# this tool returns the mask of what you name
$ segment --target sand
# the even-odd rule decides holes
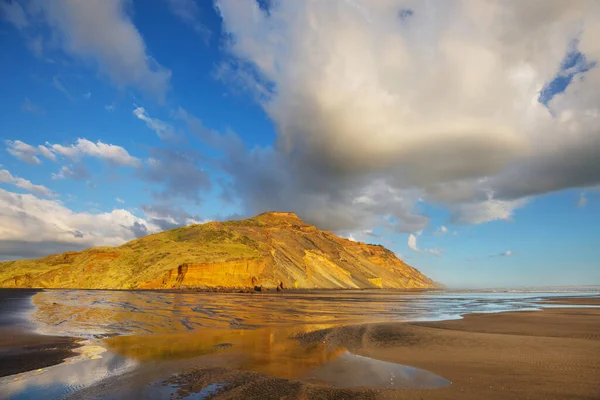
[[[305,343],[324,341],[334,346],[344,346],[354,353],[378,359],[418,367],[433,372],[453,382],[450,387],[434,389],[367,389],[341,390],[253,373],[206,367],[196,369],[179,376],[176,381],[182,388],[182,393],[197,392],[215,382],[229,382],[226,386],[216,391],[212,396],[224,399],[297,399],[519,399],[600,399],[600,309],[557,308],[540,311],[511,312],[496,314],[471,314],[460,320],[420,323],[397,323],[349,326],[307,334],[298,339]]]

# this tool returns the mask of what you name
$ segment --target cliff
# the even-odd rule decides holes
[[[68,252],[35,260],[20,260],[0,263],[0,287],[43,288],[147,289],[206,288],[212,287],[241,288],[260,286],[271,288],[279,286],[286,288],[431,288],[437,285],[417,270],[395,257],[393,253],[382,246],[350,241],[307,224],[292,213],[270,212],[246,220],[208,223],[183,227],[134,240],[118,247],[93,248],[80,252]]]

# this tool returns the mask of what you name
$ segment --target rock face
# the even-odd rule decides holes
[[[436,284],[417,270],[395,257],[393,253],[382,246],[350,241],[305,223],[293,213],[268,212],[246,220],[208,223],[200,225],[192,225],[144,237],[113,248],[97,248],[48,256],[37,260],[21,260],[0,263],[0,287],[45,288],[148,289],[199,288],[255,288],[434,288]]]

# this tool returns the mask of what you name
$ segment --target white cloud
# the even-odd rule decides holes
[[[20,29],[26,28],[29,24],[26,16],[24,11],[19,2],[14,1],[10,2],[2,1],[4,2],[0,2],[0,12],[2,17]]]
[[[81,180],[85,179],[89,177],[89,175],[84,165],[79,163],[72,166],[62,166],[58,173],[52,173],[52,179],[56,180],[57,179],[68,179]]]
[[[128,1],[124,0],[89,0],[85,1],[73,0],[31,0],[25,10],[19,6],[17,2],[11,2],[9,7],[3,2],[2,9],[8,20],[24,32],[25,37],[46,27],[50,27],[53,40],[68,54],[85,62],[96,64],[99,70],[110,78],[112,82],[118,86],[133,86],[154,96],[162,102],[169,87],[171,72],[159,64],[148,54],[144,40],[125,11]],[[54,86],[70,96],[59,81]]]
[[[84,99],[88,100],[92,97],[92,93],[89,91],[83,95]]]
[[[510,250],[505,250],[507,251],[503,251],[503,252],[490,255],[489,257],[509,257],[514,255],[514,252]]]
[[[52,84],[55,88],[66,96],[70,101],[74,101],[74,98],[70,92],[65,86],[60,79],[56,76],[54,76],[52,80]]]
[[[435,234],[438,236],[442,236],[446,235],[449,231],[447,227],[442,225],[436,230]]]
[[[34,115],[43,115],[45,114],[45,110],[31,101],[30,99],[26,97],[24,102],[21,106],[21,110],[25,112],[27,112]]]
[[[115,104],[113,103],[114,104],[106,105],[104,106],[105,110],[109,112],[113,112],[115,109]]]
[[[75,145],[65,146],[57,144],[51,144],[50,149],[55,153],[76,160],[87,156],[102,159],[107,162],[113,163],[119,165],[137,167],[141,165],[141,161],[137,158],[132,156],[122,147],[116,145],[108,144],[99,141],[95,143],[83,138],[78,138]]]
[[[159,230],[157,226],[141,218],[135,216],[128,211],[120,209],[102,213],[74,212],[57,201],[40,199],[32,195],[24,194],[17,194],[0,189],[0,255],[6,257],[25,257],[40,256],[53,252],[93,246],[112,246],[119,245],[135,237],[133,225],[137,223],[143,225],[148,232],[155,232]],[[42,248],[44,254],[40,254],[36,247]]]
[[[355,242],[357,241],[353,233],[350,233],[346,238],[351,241]]]
[[[126,201],[118,197],[114,199],[119,203],[124,204],[125,202]]]
[[[588,200],[585,192],[581,192],[577,203],[577,207],[582,208],[586,207]]]
[[[0,183],[4,183],[13,185],[33,193],[40,196],[47,197],[54,197],[57,195],[46,187],[42,185],[38,185],[34,184],[30,181],[19,177],[14,177],[9,171],[4,169],[5,170],[0,170]]]
[[[7,152],[20,160],[30,164],[40,164],[41,160],[36,156],[41,155],[53,161],[57,160],[56,159],[55,155],[46,147],[42,145],[35,147],[23,142],[19,140],[6,140],[5,142],[7,146]]]
[[[137,107],[133,110],[133,114],[139,119],[145,122],[148,128],[152,129],[161,139],[165,139],[169,138],[173,136],[173,128],[168,124],[156,118],[152,118],[148,115],[143,107]]]
[[[442,253],[442,250],[435,248],[431,248],[433,249],[425,249],[423,250],[424,252],[432,254],[436,256],[440,257]]]
[[[183,22],[188,25],[207,42],[210,37],[210,32],[200,21],[200,8],[195,0],[166,0],[169,5],[170,11]]]
[[[348,230],[368,226],[386,216],[385,195],[390,191],[403,200],[397,223],[402,224],[407,216],[414,225],[417,207],[408,200],[415,197],[447,206],[458,223],[477,223],[508,219],[534,195],[574,187],[588,186],[600,183],[600,123],[600,68],[585,69],[586,62],[571,71],[560,71],[565,56],[577,47],[588,61],[600,59],[600,47],[595,39],[600,29],[600,3],[589,1],[557,2],[539,1],[475,2],[455,1],[433,2],[384,1],[310,2],[285,1],[271,2],[267,13],[255,1],[221,0],[215,2],[224,22],[224,29],[231,37],[226,41],[233,59],[218,71],[256,93],[256,98],[277,126],[278,141],[275,148],[229,151],[239,169],[230,168],[237,189],[251,211],[293,204],[321,225]],[[579,73],[564,93],[555,94],[547,106],[539,102],[540,92],[560,74]],[[367,196],[362,193],[373,181],[385,182]],[[277,193],[265,192],[260,182],[276,183]],[[295,181],[295,190],[286,190],[284,181]],[[358,200],[356,204],[340,204],[345,197]],[[428,223],[423,215],[419,226],[409,231],[414,232]],[[346,220],[331,217],[347,211]]]
[[[408,238],[408,242],[407,244],[410,249],[416,252],[420,252],[419,248],[417,246],[417,237],[413,234],[409,234]]]
[[[452,219],[455,223],[472,224],[479,224],[497,220],[511,220],[515,210],[526,205],[529,200],[526,198],[514,200],[496,200],[491,195],[485,200],[458,204],[450,207],[452,215]]]

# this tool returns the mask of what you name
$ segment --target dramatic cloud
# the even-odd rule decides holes
[[[46,147],[42,145],[35,147],[23,142],[19,140],[12,141],[8,140],[5,142],[7,146],[7,152],[20,160],[30,164],[40,164],[41,160],[36,156],[41,155],[50,160],[56,161],[56,157],[51,150]]]
[[[21,2],[27,6],[21,7],[18,2],[2,2],[2,12],[6,19],[22,30],[27,37],[47,26],[52,30],[53,41],[58,43],[63,50],[72,56],[94,64],[118,86],[133,86],[154,96],[162,101],[169,87],[171,72],[160,65],[148,54],[144,40],[125,11],[127,0],[90,0],[86,1],[72,0],[30,0]],[[54,86],[71,98],[70,94],[59,81],[55,81]]]
[[[12,174],[8,170],[2,169],[4,170],[0,170],[0,183],[4,183],[16,186],[23,189],[33,193],[39,196],[48,197],[54,197],[57,195],[46,187],[42,185],[38,185],[34,184],[30,181],[22,178],[12,176]]]
[[[420,251],[417,245],[417,237],[413,234],[409,234],[408,238],[408,242],[407,244],[410,249],[416,252],[420,252]]]
[[[141,165],[141,161],[137,158],[132,156],[122,147],[116,145],[108,144],[99,141],[95,143],[83,138],[78,138],[75,145],[66,146],[54,144],[49,147],[55,153],[67,157],[74,160],[78,160],[84,157],[91,157],[98,158],[110,163],[117,165],[137,167]]]
[[[133,110],[133,114],[139,119],[145,122],[148,128],[156,132],[157,135],[162,139],[167,139],[173,136],[173,128],[168,124],[158,119],[152,118],[148,115],[143,107],[138,107]]]
[[[243,201],[249,212],[289,208],[327,228],[352,230],[387,223],[393,230],[414,231],[429,223],[419,206],[420,199],[449,207],[453,222],[477,224],[495,220],[508,220],[535,195],[572,187],[590,186],[600,183],[600,71],[594,64],[600,57],[600,4],[593,1],[450,1],[438,2],[390,1],[289,1],[271,2],[267,11],[255,1],[217,0],[217,6],[223,18],[231,61],[220,66],[218,72],[252,93],[276,125],[278,137],[275,147],[246,149],[237,142],[228,143],[196,125],[206,142],[217,142],[226,159],[224,168],[234,179],[229,189]]]
[[[141,223],[148,232],[155,232],[159,230],[157,226],[133,215],[127,210],[115,210],[105,213],[74,212],[57,201],[40,199],[32,195],[13,193],[0,189],[0,258],[5,259],[40,256],[51,253],[96,246],[110,246],[119,245],[136,237],[132,230],[135,225],[139,231]]]

